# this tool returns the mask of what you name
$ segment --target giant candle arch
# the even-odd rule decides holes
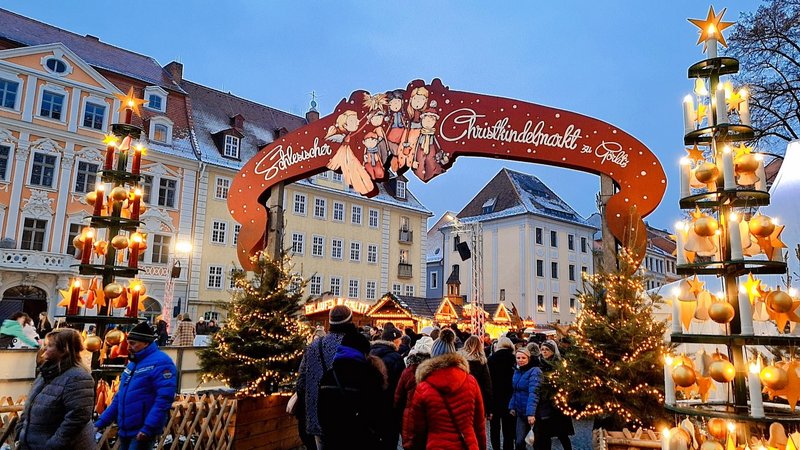
[[[458,156],[483,156],[553,165],[611,177],[620,189],[608,201],[605,212],[610,231],[618,240],[631,246],[639,260],[644,256],[646,241],[642,218],[656,209],[666,191],[666,176],[658,159],[646,146],[629,134],[603,121],[572,112],[506,98],[451,90],[435,78],[430,84],[415,79],[406,89],[388,92],[389,96],[403,97],[393,103],[403,102],[398,116],[390,107],[385,93],[372,95],[364,91],[356,91],[339,103],[333,113],[279,138],[263,148],[243,167],[234,180],[228,200],[229,212],[242,226],[238,238],[238,257],[244,268],[253,268],[249,257],[265,247],[268,211],[265,205],[271,188],[279,182],[288,183],[332,168],[343,172],[344,179],[363,195],[371,196],[378,192],[371,181],[381,175],[370,162],[375,158],[375,140],[364,139],[383,133],[384,142],[399,141],[398,145],[390,145],[400,156],[389,150],[387,159],[383,161],[379,150],[377,159],[385,164],[387,176],[393,159],[395,163],[419,155],[417,168],[400,167],[397,171],[410,170],[426,182],[447,170]],[[385,113],[387,119],[376,126],[371,120],[378,109]],[[402,128],[392,131],[392,119],[397,116],[404,121]],[[421,127],[419,118],[424,115],[428,116]],[[373,147],[373,153],[367,151],[365,142]]]

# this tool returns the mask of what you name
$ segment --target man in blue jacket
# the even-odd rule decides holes
[[[94,424],[100,430],[115,421],[119,428],[118,435],[121,442],[120,450],[152,449],[156,438],[162,431],[168,419],[177,388],[177,369],[170,357],[160,350],[155,342],[155,334],[151,327],[145,323],[139,323],[128,333],[129,355],[130,362],[121,376],[119,389],[111,404]]]

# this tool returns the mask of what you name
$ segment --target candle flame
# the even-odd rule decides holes
[[[730,147],[731,146],[725,145],[723,148],[723,152],[726,153],[730,153],[732,151]]]
[[[742,99],[746,99],[748,97],[749,93],[747,89],[745,88],[741,88],[739,91],[739,95]]]
[[[684,98],[684,103],[693,103],[693,97],[691,95],[687,94]]]
[[[685,157],[684,157],[680,159],[680,164],[683,165],[687,165],[691,163],[691,160]]]
[[[738,222],[739,218],[737,213],[733,212],[732,211],[729,215],[729,220],[733,221]]]
[[[81,288],[81,282],[79,279],[75,279],[73,282],[72,286],[77,289]]]

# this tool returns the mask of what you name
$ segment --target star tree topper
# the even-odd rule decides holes
[[[734,24],[734,22],[729,22],[721,21],[727,9],[723,8],[720,13],[716,16],[713,6],[711,6],[706,19],[688,19],[691,23],[700,28],[700,36],[696,45],[704,43],[710,38],[715,38],[721,43],[723,47],[728,47],[722,31]]]

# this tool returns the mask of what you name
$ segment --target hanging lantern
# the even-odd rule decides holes
[[[735,368],[731,362],[724,360],[718,360],[711,363],[709,367],[709,376],[715,381],[722,383],[730,382],[735,376]]]

